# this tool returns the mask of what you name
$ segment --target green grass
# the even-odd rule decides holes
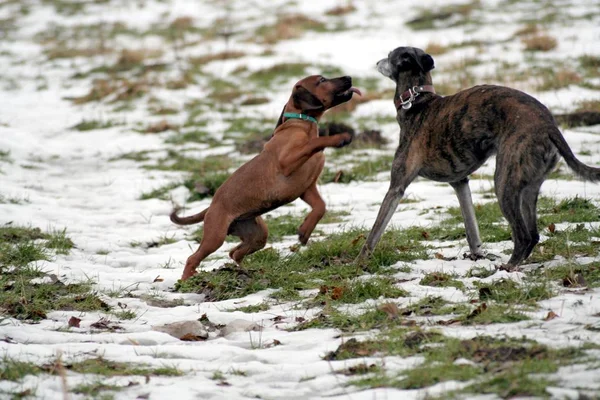
[[[426,316],[430,316],[454,314],[463,314],[469,312],[471,308],[468,304],[451,303],[438,296],[428,296],[421,299],[417,302],[408,306],[400,311],[400,314],[405,315]]]
[[[154,367],[141,364],[137,364],[111,361],[100,357],[72,363],[64,363],[65,369],[74,372],[84,374],[94,374],[108,377],[115,376],[141,375],[142,376],[181,376],[182,372],[175,368],[168,366]]]
[[[393,156],[381,156],[375,159],[362,161],[349,169],[338,169],[326,167],[320,177],[320,183],[323,184],[334,182],[339,183],[348,183],[354,181],[362,181],[371,179],[380,172],[389,172],[391,169],[391,165],[393,160]]]
[[[19,381],[28,375],[37,375],[42,373],[42,369],[35,364],[30,362],[26,362],[15,360],[4,355],[0,363],[0,381]]]
[[[454,276],[447,273],[439,272],[431,272],[433,273],[425,274],[419,283],[421,285],[437,287],[454,287],[460,290],[464,289],[464,285],[461,281],[457,280]]]
[[[513,323],[531,319],[530,318],[518,310],[517,310],[512,307],[507,307],[506,305],[482,304],[467,313],[461,315],[456,318],[457,322],[463,325],[483,325],[501,323]]]
[[[442,7],[438,7],[433,10],[429,8],[422,8],[418,16],[407,22],[407,25],[414,30],[426,30],[440,28],[447,28],[476,23],[477,21],[470,18],[473,11],[481,7],[481,3],[477,0],[464,4],[450,4]]]
[[[157,164],[148,165],[144,165],[144,168],[170,171],[181,171],[188,172],[188,176],[184,179],[182,183],[174,182],[169,183],[147,192],[141,194],[139,198],[143,200],[154,198],[165,200],[169,198],[170,191],[182,184],[190,190],[190,195],[187,201],[194,201],[213,196],[216,191],[231,174],[228,171],[234,164],[233,160],[227,156],[209,156],[202,159],[189,158],[179,152],[169,149],[167,157],[158,160]]]
[[[88,131],[109,128],[115,126],[120,125],[118,122],[112,121],[88,120],[84,119],[79,123],[75,125],[70,129],[81,131]]]
[[[229,310],[232,311],[240,311],[246,313],[255,313],[270,310],[271,306],[267,301],[263,301],[263,302],[258,304],[240,307]]]
[[[117,392],[123,390],[128,386],[121,386],[103,383],[101,380],[90,383],[84,384],[79,384],[72,388],[71,392],[73,393],[85,395],[95,399],[97,398],[104,399],[107,397],[99,397],[102,396],[106,396],[106,391],[113,392]]]
[[[442,382],[451,381],[468,381],[476,378],[482,373],[482,368],[468,365],[456,365],[449,363],[447,364],[429,364],[409,369],[405,374],[398,376],[392,376],[379,372],[370,377],[355,381],[354,384],[358,386],[369,387],[392,387],[405,390],[424,388]]]
[[[570,260],[578,257],[587,256],[594,257],[599,254],[598,246],[592,238],[600,236],[600,230],[593,228],[586,228],[584,224],[577,224],[575,227],[550,233],[548,239],[538,244],[530,256],[527,260],[529,262],[542,262],[552,260],[559,256],[563,257]]]
[[[556,372],[560,366],[586,361],[587,355],[579,348],[570,348],[555,350],[524,338],[510,338],[482,336],[461,340],[444,336],[434,331],[424,331],[420,329],[394,328],[380,334],[376,338],[360,341],[350,339],[344,342],[337,350],[326,355],[326,360],[341,360],[371,356],[393,356],[408,357],[418,355],[424,357],[424,362],[415,368],[392,373],[383,368],[373,369],[370,374],[351,381],[353,385],[366,388],[391,387],[402,389],[416,389],[429,387],[438,383],[451,380],[470,382],[464,389],[450,393],[446,392],[441,398],[453,398],[457,395],[490,393],[505,398],[516,396],[546,396],[545,389],[550,383],[547,379],[534,377],[534,374]],[[457,359],[468,359],[472,364],[455,365]]]
[[[551,298],[556,294],[554,289],[550,285],[547,280],[533,279],[526,279],[523,284],[519,284],[514,281],[506,279],[501,279],[489,284],[482,284],[474,283],[478,289],[479,299],[482,301],[492,301],[496,303],[517,306],[535,306],[537,302]]]
[[[264,218],[269,230],[269,241],[272,242],[280,241],[285,236],[298,235],[298,229],[302,224],[306,216],[307,215],[296,215],[289,213],[273,217],[275,216],[268,215]],[[342,217],[347,215],[350,213],[343,211],[327,211],[325,215],[319,224],[335,223],[343,221]],[[319,233],[317,224],[317,230],[312,234]]]
[[[600,262],[593,262],[588,264],[582,265],[571,263],[555,267],[538,270],[530,275],[532,280],[546,279],[555,282],[562,286],[570,287],[583,285],[594,288],[600,287]]]
[[[0,150],[0,161],[3,162],[10,162],[12,161],[10,157],[10,151],[8,150]]]
[[[272,249],[265,249],[244,259],[242,268],[228,266],[214,271],[207,272],[201,271],[195,276],[184,282],[180,282],[175,286],[178,291],[205,293],[208,299],[215,301],[240,297],[269,288],[281,289],[284,293],[293,294],[301,290],[318,288],[324,285],[334,287],[339,284],[362,275],[366,272],[378,273],[387,271],[389,266],[400,261],[408,261],[427,258],[426,248],[421,244],[406,237],[402,231],[388,230],[371,257],[362,265],[355,264],[355,259],[362,245],[366,232],[359,229],[353,229],[330,235],[323,240],[314,242],[297,252],[285,257]]]
[[[558,201],[556,199],[545,197],[541,197],[538,202],[538,210],[539,218],[538,227],[544,228],[553,223],[568,222],[574,223],[589,222],[595,222],[600,221],[600,209],[588,199],[577,197],[569,198]]]
[[[538,228],[542,230],[552,224],[564,222],[589,222],[600,221],[600,208],[588,200],[577,197],[565,199],[560,201],[546,197],[540,197],[538,204]],[[451,207],[446,210],[447,215],[437,224],[426,228],[420,227],[407,228],[407,232],[414,240],[457,240],[466,239],[463,219],[460,207]],[[511,231],[496,201],[474,205],[481,238],[484,243],[506,241],[511,239]],[[533,260],[543,261],[551,259],[558,254],[565,254],[565,250],[568,246],[566,238],[572,241],[585,241],[594,235],[595,230],[579,226],[563,231],[557,231],[551,239],[545,243],[549,250],[543,255],[534,256]],[[591,255],[595,254],[592,245],[579,244],[573,247],[575,254],[584,254]]]
[[[309,66],[309,64],[303,63],[281,63],[268,68],[257,70],[251,73],[248,77],[249,80],[259,88],[269,88],[276,84],[280,84],[292,78],[296,78],[299,80],[307,75],[306,70]]]
[[[359,304],[369,299],[392,298],[404,297],[408,296],[408,292],[396,286],[394,280],[387,277],[376,277],[368,279],[357,279],[344,282],[340,282],[334,286],[321,285],[319,293],[314,301],[325,304],[330,302],[334,304],[338,303],[355,304]]]
[[[93,290],[90,282],[65,284],[56,279],[51,279],[47,273],[33,265],[34,261],[49,260],[53,254],[68,254],[73,245],[71,239],[66,236],[66,230],[46,233],[37,228],[6,226],[0,227],[0,289],[0,305],[0,315],[7,316],[23,320],[35,320],[45,319],[49,310],[106,311],[111,308],[99,298]],[[32,282],[37,278],[45,278],[40,282]]]

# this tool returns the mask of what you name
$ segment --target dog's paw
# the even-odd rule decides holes
[[[502,264],[497,266],[496,265],[496,270],[498,271],[515,272],[519,272],[523,270],[518,266],[510,264]]]
[[[465,252],[462,257],[464,258],[462,259],[468,259],[474,261],[475,261],[487,258],[487,255],[483,254],[484,253]]]
[[[344,147],[348,145],[352,142],[353,138],[352,134],[347,133],[343,133],[341,134],[335,135],[339,140],[338,144],[334,147],[339,148]]]
[[[309,239],[310,235],[301,228],[298,231],[298,239],[301,244],[302,245],[306,245]]]

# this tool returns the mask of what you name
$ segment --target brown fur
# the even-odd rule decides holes
[[[397,120],[401,128],[400,142],[392,167],[390,188],[384,199],[375,223],[361,252],[361,258],[373,251],[407,186],[418,176],[449,183],[456,191],[465,222],[466,232],[472,258],[482,257],[481,243],[468,184],[468,176],[481,166],[490,156],[496,154],[495,189],[501,210],[511,226],[514,250],[506,268],[513,269],[527,258],[539,240],[536,209],[538,195],[542,183],[555,166],[560,154],[572,169],[585,180],[600,181],[600,168],[588,167],[576,159],[547,108],[531,96],[511,88],[489,85],[477,86],[447,97],[425,92],[416,97],[409,109],[398,108],[400,96],[411,87],[433,84],[430,72],[434,67],[433,58],[419,49],[408,47],[399,47],[378,63],[378,70],[396,82],[395,103],[398,109]]]
[[[300,242],[305,245],[316,225],[326,212],[326,208],[317,188],[317,180],[324,166],[325,159],[323,151],[326,147],[341,147],[350,143],[353,137],[347,133],[319,138],[317,125],[313,122],[297,119],[287,119],[283,117],[284,112],[302,113],[319,119],[326,110],[347,101],[352,97],[350,77],[327,79],[320,76],[309,76],[296,84],[289,100],[285,106],[272,137],[257,156],[242,166],[229,177],[216,192],[210,206],[198,214],[186,217],[178,217],[176,208],[170,216],[174,223],[185,225],[204,221],[204,236],[197,251],[188,258],[181,279],[185,280],[194,275],[200,262],[222,245],[227,234],[238,236],[243,241],[229,253],[230,257],[239,264],[246,255],[261,249],[267,244],[268,228],[260,215],[300,198],[313,208],[298,230]]]

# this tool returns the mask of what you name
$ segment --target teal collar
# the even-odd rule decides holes
[[[297,113],[285,113],[284,112],[283,117],[290,119],[299,119],[312,122],[318,125],[318,121],[314,118],[305,114]]]

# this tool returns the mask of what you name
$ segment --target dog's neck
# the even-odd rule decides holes
[[[293,106],[293,104],[287,103],[284,107],[277,122],[275,129],[279,128],[283,123],[291,119],[297,119],[306,123],[307,124],[311,125],[311,129],[313,125],[317,126],[319,120],[323,113],[313,113],[309,114]],[[285,114],[294,114],[303,115],[311,118],[290,118],[285,116]]]
[[[394,103],[398,111],[402,109],[406,110],[411,108],[413,104],[417,104],[428,99],[423,95],[430,93],[435,95],[435,90],[433,86],[431,76],[428,71],[425,75],[420,74],[417,76],[406,74],[408,76],[401,76],[401,83],[397,83],[394,99]]]

